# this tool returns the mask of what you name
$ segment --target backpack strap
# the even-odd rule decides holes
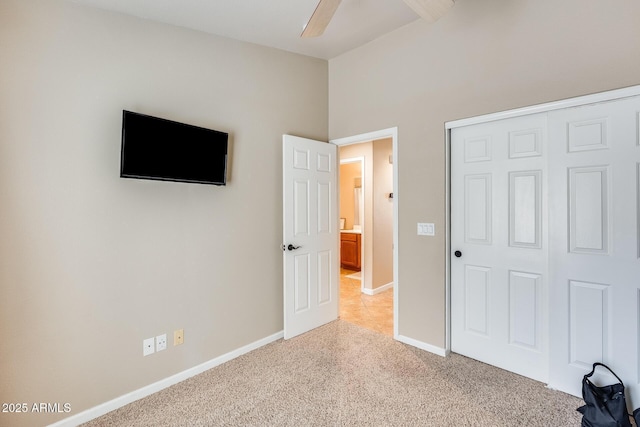
[[[601,366],[607,369],[623,386],[624,387],[623,381],[616,375],[614,371],[604,364],[599,362],[597,362],[593,364],[593,368],[591,372],[590,373],[585,375],[584,378],[589,382],[588,378],[590,378],[595,372],[597,366]]]

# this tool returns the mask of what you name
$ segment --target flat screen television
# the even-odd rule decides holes
[[[190,125],[129,111],[123,110],[122,129],[121,162],[120,177],[220,185],[226,185],[228,134],[223,132]]]

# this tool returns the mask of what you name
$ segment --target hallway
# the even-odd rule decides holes
[[[339,315],[340,319],[377,332],[386,335],[393,337],[393,287],[375,295],[368,295],[361,292],[361,283],[359,279],[353,278],[348,276],[358,272],[341,268],[340,273],[340,300]]]

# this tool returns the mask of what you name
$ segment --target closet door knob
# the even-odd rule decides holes
[[[462,255],[461,251],[457,250],[454,253],[455,257],[460,258]]]

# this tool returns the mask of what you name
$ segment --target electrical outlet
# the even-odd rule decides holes
[[[167,345],[167,334],[163,334],[156,337],[156,351],[158,352],[166,349]]]
[[[155,352],[154,343],[154,338],[150,338],[143,340],[143,356],[146,356],[154,353]]]
[[[174,331],[174,346],[180,345],[183,344],[184,340],[184,333],[183,329],[179,329]]]

